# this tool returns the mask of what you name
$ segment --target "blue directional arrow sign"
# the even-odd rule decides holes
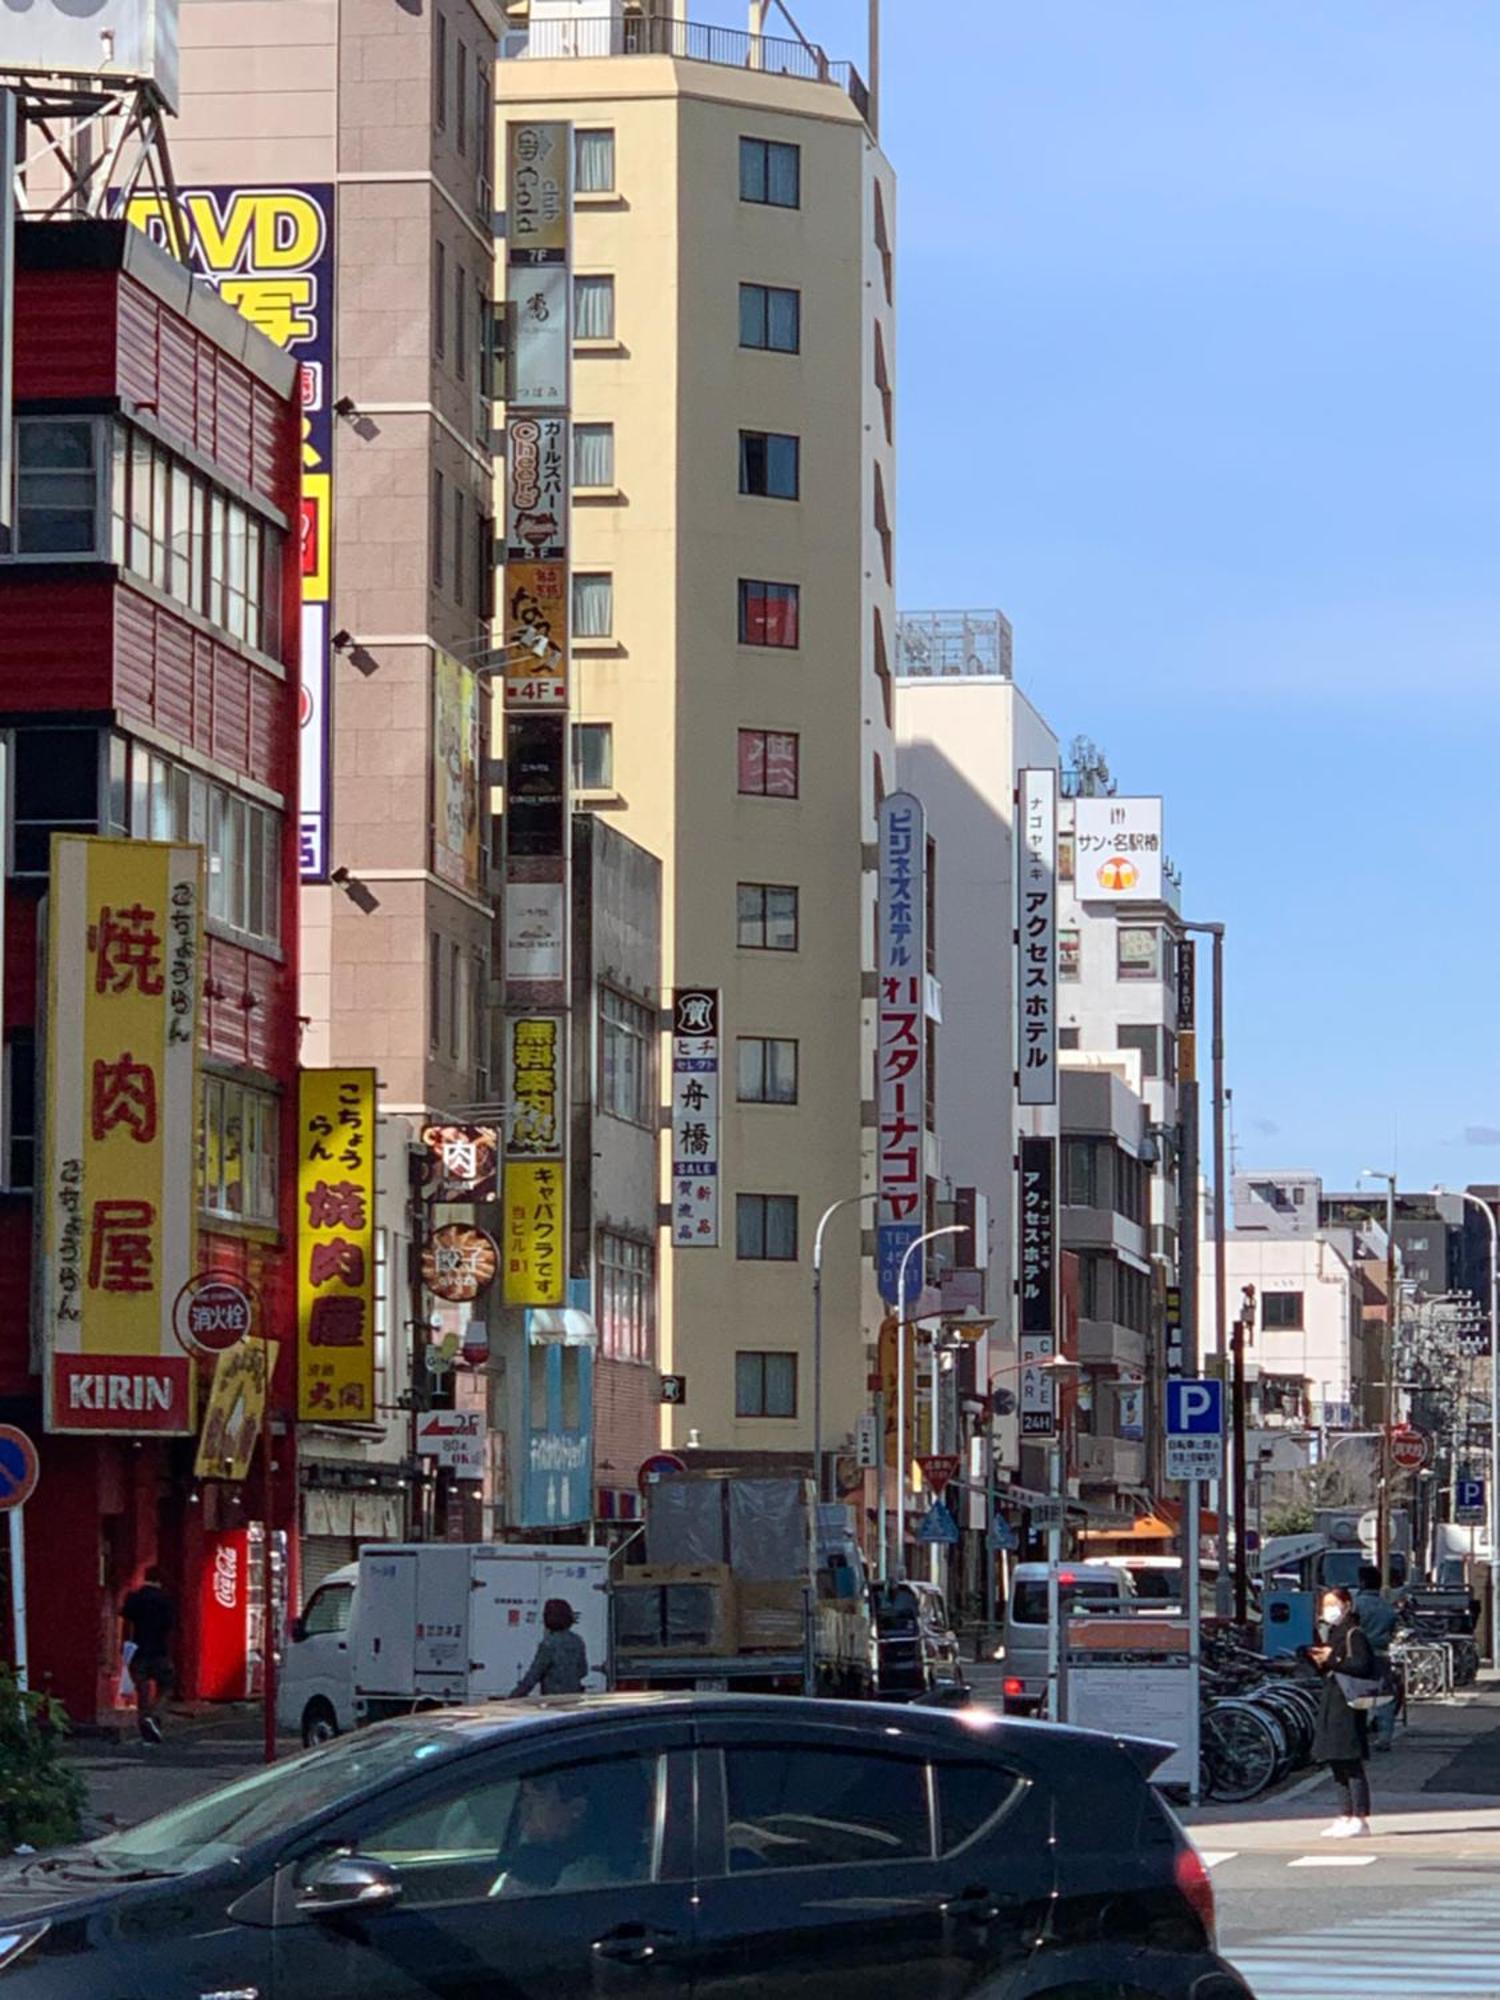
[[[922,1543],[935,1544],[957,1544],[961,1538],[957,1521],[945,1505],[939,1503],[932,1506],[922,1520],[917,1531],[917,1540]]]

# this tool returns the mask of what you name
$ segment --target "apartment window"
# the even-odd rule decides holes
[[[280,936],[280,815],[137,743],[131,746],[129,829],[134,838],[200,844],[205,850],[208,918],[253,943],[275,945]]]
[[[740,1037],[737,1042],[737,1098],[739,1102],[790,1105],[798,1102],[798,1042],[792,1039],[760,1037]]]
[[[463,951],[458,943],[451,943],[448,952],[448,976],[446,1006],[448,1039],[447,1044],[449,1058],[456,1062],[461,1056],[462,1027],[464,1016],[462,985],[463,977]]]
[[[1117,929],[1117,974],[1120,979],[1156,980],[1161,977],[1160,929],[1153,926],[1119,925]]]
[[[489,996],[488,961],[482,952],[471,953],[469,964],[469,1030],[470,1036],[469,1059],[482,1081],[487,1079],[490,1065]]]
[[[790,886],[740,883],[737,888],[738,945],[742,948],[792,952],[798,949],[798,889]]]
[[[799,497],[800,459],[799,440],[795,435],[750,431],[740,431],[739,491],[744,495],[794,500]]]
[[[1071,832],[1059,834],[1057,840],[1058,875],[1059,881],[1070,882],[1075,879],[1075,835]]]
[[[447,279],[447,259],[445,243],[437,239],[434,250],[433,345],[436,357],[443,358],[446,350]]]
[[[98,729],[88,727],[26,727],[14,735],[12,819],[14,874],[46,877],[49,873],[52,832],[99,833],[100,775],[100,741]]]
[[[615,191],[615,131],[609,128],[575,129],[574,146],[575,193],[609,193]]]
[[[277,1221],[278,1102],[275,1095],[211,1075],[204,1077],[200,1103],[199,1152],[200,1206],[208,1215],[274,1226]]]
[[[1266,1292],[1262,1294],[1262,1330],[1302,1331],[1304,1327],[1304,1292],[1300,1291]]]
[[[796,649],[799,644],[800,620],[800,585],[740,578],[738,588],[739,640],[741,644],[782,649]]]
[[[1101,1186],[1107,1187],[1108,1177],[1107,1164],[1100,1160],[1104,1149],[1098,1141],[1086,1139],[1069,1139],[1064,1141],[1063,1180],[1065,1205],[1095,1208],[1107,1205],[1107,1200],[1101,1200]]]
[[[443,941],[438,933],[434,932],[429,935],[429,956],[428,967],[429,1047],[434,1054],[441,1048],[443,1001]]]
[[[440,590],[443,586],[444,572],[445,508],[445,484],[442,473],[434,470],[432,492],[432,545],[431,560],[433,589]]]
[[[438,131],[446,130],[447,114],[448,24],[444,15],[440,11],[436,18],[436,36],[434,62],[434,122]]]
[[[100,474],[97,426],[89,419],[21,419],[16,426],[16,553],[97,555],[100,538]]]
[[[4,1155],[0,1160],[0,1185],[15,1191],[31,1189],[35,1183],[37,1134],[36,1045],[34,1031],[15,1028],[5,1039],[3,1053],[3,1073],[0,1077],[0,1110],[3,1114]]]
[[[475,62],[474,117],[474,148],[477,173],[485,185],[486,195],[482,204],[485,223],[489,222],[489,189],[492,176],[492,138],[493,102],[489,70],[476,51]]]
[[[461,39],[457,45],[456,75],[455,82],[456,138],[457,149],[461,157],[467,153],[467,102],[469,50]]]
[[[797,799],[799,793],[799,736],[793,732],[743,729],[738,732],[738,790],[741,795]]]
[[[742,137],[740,143],[740,194],[743,201],[796,209],[800,206],[800,148],[794,144]]]
[[[606,1231],[600,1231],[597,1246],[599,1316],[598,1321],[601,1352],[606,1358],[647,1363],[655,1357],[655,1253],[652,1245]]]
[[[467,363],[467,314],[468,284],[467,273],[459,264],[454,271],[454,325],[455,373],[460,383],[466,379]]]
[[[612,725],[605,723],[578,723],[572,727],[573,779],[575,791],[601,791],[611,789],[613,784],[612,751]]]
[[[613,340],[615,333],[615,281],[612,275],[579,275],[574,279],[574,339],[579,340]]]
[[[466,495],[461,489],[455,488],[453,496],[453,516],[454,528],[452,570],[453,574],[452,593],[455,603],[461,607],[465,600],[465,555],[467,528],[466,523]]]
[[[741,1350],[736,1355],[735,1388],[736,1418],[795,1418],[797,1411],[797,1356],[791,1352]]]
[[[612,423],[591,422],[576,424],[573,429],[573,483],[575,487],[588,489],[611,488],[615,485],[615,448],[614,427]]]
[[[611,573],[578,572],[574,575],[572,585],[573,635],[575,639],[607,639],[613,635],[613,579]]]
[[[1057,936],[1058,960],[1058,978],[1066,980],[1077,980],[1081,975],[1081,935],[1078,929],[1059,929]]]
[[[1156,1026],[1142,1024],[1138,1025],[1120,1025],[1117,1029],[1117,1048],[1136,1051],[1142,1056],[1142,1071],[1144,1079],[1157,1079],[1163,1075],[1162,1029]]]
[[[788,353],[800,352],[800,293],[796,289],[743,282],[739,287],[740,307],[740,343],[743,348]]]
[[[600,990],[599,1110],[648,1129],[656,1125],[655,1051],[658,1033],[654,1011],[639,1001],[606,987]]]

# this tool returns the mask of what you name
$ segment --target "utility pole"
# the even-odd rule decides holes
[[[1230,1371],[1226,1241],[1229,1194],[1225,1168],[1226,1093],[1225,1082],[1224,923],[1184,923],[1183,930],[1208,936],[1212,943],[1213,1002],[1211,1040],[1214,1188],[1215,1297],[1215,1373],[1227,1387]],[[1229,1611],[1230,1574],[1228,1564],[1221,1560],[1216,1589],[1216,1613],[1224,1617]],[[1219,1501],[1221,1541],[1229,1514],[1222,1480]],[[1196,1240],[1192,1282],[1197,1290]],[[1243,1461],[1243,1437],[1237,1447]],[[1196,1209],[1196,1186],[1192,1196]]]
[[[1234,1326],[1231,1403],[1231,1480],[1234,1508],[1234,1560],[1233,1569],[1234,1615],[1236,1624],[1243,1626],[1248,1618],[1248,1498],[1246,1444],[1247,1412],[1245,1348],[1254,1325],[1256,1305],[1256,1287],[1247,1284],[1242,1291],[1242,1308]]]
[[[1390,1435],[1395,1416],[1395,1373],[1399,1310],[1399,1270],[1395,1231],[1397,1180],[1396,1173],[1364,1168],[1358,1178],[1383,1180],[1386,1185],[1387,1291],[1382,1342],[1382,1392],[1378,1403],[1381,1413],[1377,1497],[1377,1562],[1384,1591],[1391,1586],[1391,1543],[1390,1498],[1392,1482]]]

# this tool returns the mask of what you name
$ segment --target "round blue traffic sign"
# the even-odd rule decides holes
[[[30,1498],[38,1482],[40,1469],[36,1445],[25,1432],[12,1425],[0,1425],[0,1513],[21,1506]]]

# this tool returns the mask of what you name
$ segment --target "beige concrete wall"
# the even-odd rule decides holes
[[[615,423],[617,498],[575,508],[574,567],[615,573],[615,642],[580,650],[575,663],[575,718],[611,722],[622,828],[664,860],[667,984],[716,984],[723,992],[725,1032],[721,1247],[663,1254],[664,1365],[688,1373],[688,1405],[670,1418],[674,1439],[732,1448],[806,1449],[811,1438],[810,1254],[821,1209],[863,1185],[862,1102],[871,1092],[860,974],[870,959],[862,843],[873,837],[872,750],[885,728],[871,663],[872,589],[865,552],[870,489],[865,381],[870,137],[837,88],[663,58],[502,63],[499,116],[536,112],[615,128],[617,196],[580,205],[575,233],[576,268],[615,274],[618,345],[609,352],[580,351],[575,362],[574,417]],[[826,1442],[846,1436],[867,1401],[865,1339],[873,1330],[855,1218],[846,1214],[831,1230],[825,1257]],[[738,1348],[793,1349],[799,1356],[798,1419],[736,1421],[733,1359]],[[800,1100],[796,1108],[735,1103],[735,1039],[739,1034],[795,1037],[800,1049]],[[737,730],[746,726],[799,732],[802,794],[797,802],[737,796]],[[785,652],[737,644],[737,582],[742,576],[801,584],[801,647]],[[797,1196],[800,1256],[794,1264],[739,1261],[735,1254],[735,1195],[742,1192]],[[794,357],[739,348],[739,282],[791,285],[802,292],[802,352]],[[738,949],[736,883],[796,884],[800,893],[800,949],[792,955]],[[801,498],[794,503],[738,495],[739,429],[788,431],[801,437]],[[745,133],[802,147],[802,206],[793,212],[739,201],[739,137]]]

